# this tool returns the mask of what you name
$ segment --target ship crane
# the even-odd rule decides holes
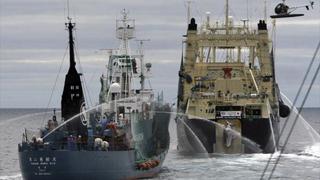
[[[296,10],[302,8],[307,8],[305,9],[310,10],[310,6],[313,10],[314,2],[315,1],[310,1],[310,4],[301,6],[289,7],[290,6],[286,5],[285,0],[281,0],[284,2],[278,4],[275,8],[275,15],[271,15],[270,17],[273,18],[284,18],[293,17],[304,16],[304,14],[298,14],[292,13]]]

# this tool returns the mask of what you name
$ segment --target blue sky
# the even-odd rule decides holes
[[[99,49],[118,48],[118,42],[115,37],[115,19],[120,16],[120,12],[124,7],[130,12],[129,16],[136,19],[137,37],[152,40],[145,45],[145,60],[153,64],[153,73],[152,86],[157,92],[163,89],[167,102],[175,102],[178,78],[177,74],[180,61],[182,35],[186,33],[186,15],[185,0],[167,0],[159,1],[137,0],[133,1],[125,0],[70,0],[70,13],[77,24],[76,38],[79,57],[88,87],[91,101],[97,102],[100,88],[99,77],[102,73],[107,62],[107,53]],[[67,33],[64,26],[66,19],[66,0],[0,0],[0,108],[9,107],[34,107],[41,108],[47,106],[53,85],[67,46]],[[304,8],[296,11],[307,14],[303,17],[277,20],[276,35],[276,72],[278,82],[281,89],[292,100],[295,95],[320,38],[320,1],[317,0],[314,10],[306,12]],[[258,19],[263,18],[263,0],[230,0],[230,13],[237,22],[248,17],[254,28]],[[205,12],[210,11],[212,21],[223,20],[224,16],[224,0],[195,0],[192,4],[192,15],[200,23],[205,20]],[[65,73],[69,64],[66,57],[49,107],[60,107],[60,100]],[[320,107],[320,81],[319,76],[307,102],[307,106]],[[279,1],[267,0],[267,6],[269,16],[273,12],[273,8]],[[288,5],[305,5],[309,1],[287,0]],[[132,41],[133,50],[137,42]],[[270,30],[272,27],[269,19],[268,24]],[[318,54],[317,63],[320,61]]]

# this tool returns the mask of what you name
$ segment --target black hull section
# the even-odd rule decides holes
[[[76,67],[74,48],[74,44],[73,31],[75,24],[70,21],[66,24],[68,29],[69,35],[69,54],[70,66],[68,72],[65,77],[64,87],[61,102],[61,113],[63,120],[67,120],[80,113],[85,107],[85,103],[84,96],[80,75],[77,71],[75,65]],[[67,125],[68,133],[76,136],[80,135],[83,137],[87,137],[86,128],[82,122],[79,117],[78,120],[70,122]]]
[[[215,125],[216,124],[208,120],[196,119],[185,119],[177,119],[178,144],[178,148],[179,152],[188,154],[199,153],[221,153],[216,151],[215,145],[219,143],[219,141],[223,144],[225,139],[221,138],[221,136],[217,137],[217,133],[218,129],[223,131],[223,127]],[[241,149],[241,153],[256,153],[260,152],[267,153],[271,153],[275,151],[274,140],[278,139],[278,123],[273,123],[273,130],[275,135],[274,139],[270,128],[270,124],[268,119],[257,119],[251,120],[243,119],[240,120],[241,124],[241,134],[243,138],[240,141],[242,145]],[[230,153],[226,151],[222,153]]]

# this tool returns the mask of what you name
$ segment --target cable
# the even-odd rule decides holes
[[[75,53],[79,63],[79,69],[82,74],[83,83],[84,87],[84,93],[86,93],[89,100],[88,103],[89,101],[91,106],[92,104],[90,93],[88,88],[87,85],[85,77],[83,74],[83,70],[80,60],[80,55],[79,57],[77,46],[78,48],[78,42],[79,41],[75,40],[76,44],[75,49]],[[75,31],[75,35],[76,39],[75,37],[76,40],[78,36],[77,35],[77,31]]]
[[[289,140],[290,136],[291,136],[296,123],[303,108],[312,88],[315,81],[320,70],[320,62],[319,64],[316,71],[314,75],[311,83],[308,88],[307,92],[303,100],[301,107],[299,109],[298,114],[297,114],[291,129],[284,144],[284,147],[282,148],[280,153],[279,156],[278,156],[274,166],[273,166],[272,170],[268,179],[271,179],[274,172],[276,168],[278,163],[280,160],[282,154]]]
[[[318,53],[320,46],[320,40],[318,44],[318,45],[310,63],[302,82],[300,85],[299,90],[292,105],[290,109],[292,112],[293,107],[295,107],[295,105],[304,85],[309,74],[311,68]],[[271,160],[273,156],[273,154],[271,154],[265,167],[260,177],[260,179],[264,179],[263,178],[270,164]],[[283,131],[287,125],[288,121],[288,120],[290,116],[288,116],[285,121],[285,123],[282,128],[278,139],[280,139],[282,135]],[[279,158],[283,152],[284,149],[286,145],[284,145],[280,152]],[[304,104],[303,104],[298,113],[298,114],[299,115],[301,111]],[[295,125],[295,121],[294,124],[292,126],[290,131],[292,131]],[[289,134],[287,138],[288,140],[291,134]],[[297,118],[294,120],[296,121]],[[310,84],[313,85],[313,84],[314,83]],[[277,162],[279,161],[278,159]],[[306,96],[305,98],[307,98]],[[318,68],[319,70],[319,67]],[[276,167],[276,164],[275,165]]]
[[[308,68],[302,82],[300,86],[297,94],[295,98],[291,107],[290,106],[291,111],[295,106],[302,90],[305,83],[307,79],[309,73],[314,63],[315,59],[320,47],[320,40],[318,44],[318,45],[311,61],[309,64]],[[286,128],[288,121],[288,120],[290,116],[288,116],[285,121],[285,123],[282,128],[280,132],[279,138],[280,137],[281,137],[285,128]]]
[[[63,63],[67,53],[68,47],[68,45],[67,45],[64,55],[60,64],[59,70],[57,76],[56,76],[54,84],[49,98],[49,101],[46,107],[45,112],[47,112],[49,108],[49,106],[51,102],[54,91],[59,77],[62,67]],[[43,119],[41,127],[42,127],[46,118],[47,113],[45,113],[43,117]]]

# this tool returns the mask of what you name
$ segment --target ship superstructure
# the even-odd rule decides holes
[[[276,150],[278,134],[279,112],[279,107],[282,107],[282,113],[284,117],[288,114],[279,96],[279,90],[275,79],[274,60],[266,22],[263,19],[258,22],[256,30],[250,30],[247,20],[244,20],[242,24],[238,26],[234,23],[233,18],[228,15],[228,1],[226,1],[226,14],[224,23],[220,23],[210,24],[210,14],[207,12],[207,21],[199,28],[194,18],[191,18],[184,43],[185,47],[185,53],[182,59],[179,74],[178,107],[178,112],[187,114],[184,116],[178,116],[178,127],[179,147],[181,151],[191,152],[197,151],[192,145],[190,134],[184,127],[186,123],[194,132],[209,153],[237,153],[254,152],[257,148],[265,152],[272,152]]]
[[[139,75],[137,71],[137,64],[136,55],[130,55],[131,51],[129,45],[129,40],[135,39],[135,21],[132,19],[128,19],[126,12],[123,12],[123,20],[116,20],[116,36],[120,41],[120,45],[119,49],[114,50],[110,50],[109,55],[109,61],[108,61],[106,73],[101,76],[101,85],[102,89],[101,89],[99,98],[100,104],[111,100],[112,98],[109,93],[110,86],[114,83],[117,83],[120,87],[120,93],[118,98],[126,98],[136,94],[136,92],[131,92],[134,88],[134,78],[139,78]],[[142,59],[140,64],[141,68],[141,74],[145,74],[145,68]],[[142,83],[144,83],[144,79],[142,79]],[[145,89],[142,86],[141,89]],[[141,53],[139,56],[142,57]],[[149,92],[152,93],[152,91]]]
[[[145,80],[151,78],[151,63],[144,63],[143,44],[144,40],[140,40],[140,45],[139,54],[135,55],[132,53],[129,45],[129,41],[135,38],[135,19],[129,19],[125,9],[122,13],[123,18],[116,21],[116,33],[117,37],[120,41],[120,47],[115,50],[111,50],[109,54],[109,60],[107,66],[106,73],[100,77],[101,85],[101,89],[99,97],[100,104],[102,104],[101,108],[100,117],[105,118],[115,112],[114,120],[119,126],[121,129],[126,123],[131,122],[127,130],[135,144],[132,148],[136,149],[138,158],[150,158],[153,156],[158,155],[165,156],[169,146],[169,140],[168,125],[170,118],[170,108],[168,104],[164,105],[162,101],[158,101],[164,97],[158,97],[158,100],[155,100],[153,89],[145,87]]]

